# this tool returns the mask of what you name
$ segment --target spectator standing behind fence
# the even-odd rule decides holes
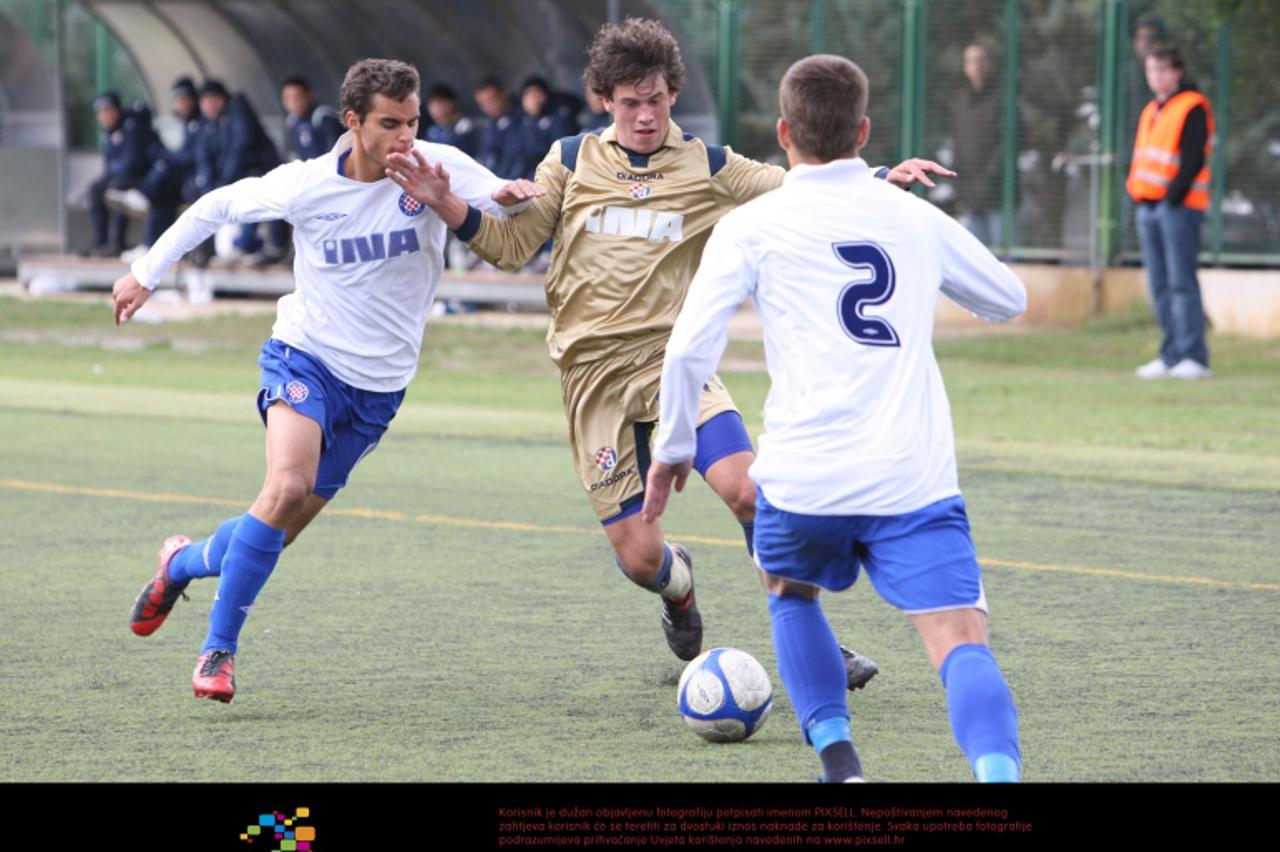
[[[345,131],[333,107],[316,102],[311,85],[305,77],[293,76],[283,80],[281,95],[282,106],[286,112],[286,123],[292,151],[298,159],[307,160],[327,154]]]
[[[963,70],[967,83],[953,105],[952,113],[955,142],[955,168],[957,176],[954,182],[957,216],[962,225],[989,247],[1002,243],[1002,203],[1000,174],[1002,159],[1002,114],[1001,91],[991,84],[992,64],[988,48],[979,44],[969,44],[963,52]]]
[[[1154,96],[1147,82],[1146,71],[1146,57],[1152,48],[1166,41],[1165,28],[1162,19],[1154,15],[1142,15],[1136,20],[1131,45],[1133,52],[1133,59],[1129,64],[1126,79],[1125,105],[1126,125],[1131,136],[1136,132],[1136,119],[1142,107]]]
[[[1185,76],[1183,63],[1176,46],[1166,45],[1154,47],[1146,57],[1147,82],[1155,96],[1140,114],[1127,188],[1137,205],[1137,225],[1153,310],[1163,333],[1159,356],[1136,370],[1140,379],[1176,378],[1203,379],[1211,377],[1205,333],[1205,321],[1197,275],[1201,223],[1209,202],[1210,175],[1209,157],[1214,125],[1210,102]]]
[[[117,93],[110,91],[99,94],[92,103],[101,132],[101,145],[104,167],[102,176],[90,185],[88,196],[93,245],[84,250],[82,254],[100,257],[113,257],[123,253],[127,219],[123,212],[107,211],[106,194],[109,189],[126,190],[137,186],[149,170],[156,140],[151,124],[150,110],[140,105],[124,111]]]

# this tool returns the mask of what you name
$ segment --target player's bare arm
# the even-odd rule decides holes
[[[676,492],[682,492],[692,467],[692,459],[675,464],[669,464],[655,459],[650,466],[645,488],[645,499],[642,511],[642,517],[648,524],[657,521],[663,514],[673,486]]]
[[[114,283],[112,292],[114,304],[113,311],[115,324],[118,326],[126,322],[138,311],[151,295],[151,291],[142,286],[133,273],[128,273],[120,278]]]

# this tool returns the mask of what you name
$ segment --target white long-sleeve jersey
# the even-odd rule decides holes
[[[404,389],[416,373],[427,315],[442,273],[447,228],[435,213],[407,196],[390,178],[368,183],[348,179],[339,172],[339,159],[352,145],[349,132],[323,157],[284,164],[261,177],[247,178],[204,195],[130,268],[143,287],[153,290],[167,268],[225,224],[284,219],[293,225],[295,292],[280,298],[273,336],[319,359],[340,380],[360,389],[383,392]],[[444,163],[455,193],[483,211],[502,213],[502,209],[490,196],[506,184],[465,154],[450,146],[418,141],[414,144],[430,163]]]
[[[818,515],[888,515],[908,513],[959,492],[949,404],[931,345],[935,307],[940,292],[981,318],[1009,320],[1026,309],[1025,289],[1015,274],[960,225],[923,200],[872,177],[862,159],[843,159],[819,166],[798,165],[790,171],[782,187],[735,210],[721,220],[710,239],[667,348],[661,388],[660,424],[654,454],[661,462],[676,463],[694,457],[699,390],[724,353],[728,321],[742,301],[753,295],[761,318],[771,389],[765,405],[765,429],[750,475],[772,504],[786,511]]]

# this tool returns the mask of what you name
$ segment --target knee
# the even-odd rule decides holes
[[[272,514],[279,519],[288,518],[302,508],[314,485],[312,479],[300,473],[289,472],[287,473],[274,473],[269,476],[263,488],[262,497],[269,507]]]

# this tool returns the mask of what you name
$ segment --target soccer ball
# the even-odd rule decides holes
[[[678,708],[687,724],[703,738],[717,742],[731,742],[744,740],[764,725],[771,709],[773,692],[769,676],[759,662],[749,654],[735,648],[717,648],[703,653],[687,665],[678,683]]]

